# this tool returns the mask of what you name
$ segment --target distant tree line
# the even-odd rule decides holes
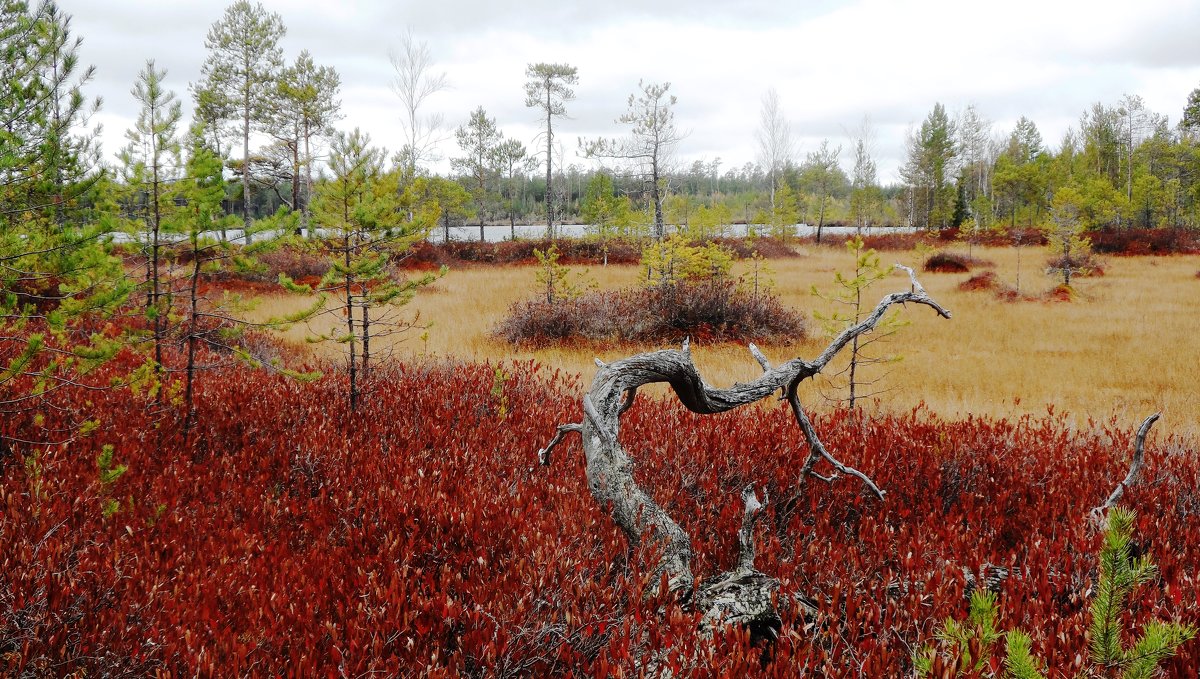
[[[639,82],[625,113],[614,122],[627,130],[627,136],[563,143],[561,128],[580,76],[575,67],[560,63],[529,63],[523,86],[526,105],[543,117],[543,131],[532,141],[508,136],[483,105],[464,113],[457,128],[446,123],[456,116],[429,112],[436,94],[450,84],[447,74],[438,70],[429,47],[408,30],[390,56],[395,75],[390,85],[400,100],[404,146],[385,157],[398,173],[398,196],[422,180],[421,191],[438,202],[443,237],[453,225],[496,225],[544,224],[552,237],[558,224],[572,222],[660,238],[670,229],[710,230],[714,221],[783,234],[792,224],[873,226],[958,227],[971,231],[1047,224],[1056,193],[1070,187],[1085,229],[1200,225],[1200,86],[1191,93],[1177,122],[1147,108],[1140,96],[1126,95],[1114,104],[1095,103],[1056,144],[1047,143],[1034,122],[1022,116],[1011,130],[1001,129],[973,105],[954,114],[939,102],[905,137],[906,154],[897,183],[881,183],[873,156],[876,142],[869,120],[851,133],[845,146],[827,139],[801,157],[776,90],[765,93],[756,131],[758,157],[735,165],[720,158],[679,163],[673,160],[687,139],[673,122],[677,101],[668,83]],[[212,25],[206,37],[207,59],[190,90],[197,124],[202,122],[207,146],[223,160],[227,180],[221,210],[241,218],[241,230],[282,210],[298,215],[297,232],[310,232],[310,203],[322,184],[333,180],[328,152],[341,131],[340,74],[303,51],[290,61],[279,45],[287,30],[282,17],[246,0],[238,0]],[[127,148],[105,177],[123,188],[112,195],[125,215],[137,214],[155,201],[154,179],[133,175]],[[77,102],[60,95],[62,111],[53,117],[86,143],[94,179],[105,167],[94,137],[83,134],[83,99]],[[449,157],[450,176],[436,176],[430,169],[444,154]],[[149,174],[160,173],[172,164],[163,156]],[[98,203],[81,191],[77,203],[92,208]],[[24,3],[9,3],[11,12],[31,13]],[[73,168],[59,167],[56,176],[68,178]]]

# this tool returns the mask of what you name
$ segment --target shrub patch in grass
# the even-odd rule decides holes
[[[963,291],[997,290],[1002,286],[994,271],[986,271],[973,276],[959,284],[958,289]]]
[[[721,341],[752,340],[775,343],[790,343],[805,337],[806,325],[803,315],[784,306],[774,294],[760,292],[756,295],[740,289],[733,281],[722,280],[639,289],[596,291],[575,298],[550,303],[541,298],[521,301],[512,306],[495,332],[510,343],[540,345],[577,341],[618,342],[677,341],[689,336],[698,340]]]
[[[923,271],[937,273],[965,273],[970,272],[972,268],[984,266],[993,266],[991,262],[967,254],[950,252],[938,252],[927,258],[923,266]]]

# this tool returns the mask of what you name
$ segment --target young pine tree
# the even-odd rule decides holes
[[[331,329],[311,341],[335,341],[347,347],[347,369],[350,383],[349,402],[352,410],[357,408],[365,382],[369,377],[378,342],[420,326],[418,320],[402,316],[398,310],[410,301],[418,289],[432,283],[441,274],[429,273],[409,277],[396,272],[392,263],[403,258],[414,244],[428,237],[442,210],[435,199],[415,205],[411,220],[399,199],[399,170],[383,171],[383,151],[371,146],[369,136],[357,130],[334,137],[329,164],[333,176],[317,188],[313,208],[315,221],[331,235],[333,257],[330,268],[317,289],[338,301],[323,311],[341,319],[342,329]],[[282,277],[281,282],[295,290],[307,290]]]
[[[1144,626],[1141,636],[1131,644],[1125,643],[1125,625],[1121,619],[1129,605],[1129,598],[1137,586],[1153,580],[1156,570],[1148,556],[1133,557],[1130,542],[1135,514],[1115,506],[1108,514],[1104,545],[1100,553],[1099,580],[1090,607],[1090,658],[1092,665],[1074,676],[1131,679],[1149,679],[1158,675],[1159,665],[1173,656],[1184,643],[1196,637],[1198,630],[1193,626],[1175,622],[1151,621]],[[1006,644],[1003,676],[1007,679],[1044,679],[1047,675],[1032,652],[1032,638],[1021,630],[1000,633],[997,623],[998,611],[995,595],[977,590],[972,596],[969,616],[966,624],[947,618],[937,636],[938,646],[927,645],[913,657],[917,677],[962,676],[982,670],[991,656],[996,643],[1004,637]]]
[[[170,228],[181,237],[179,259],[190,262],[190,271],[172,280],[170,295],[187,300],[176,330],[184,345],[183,385],[184,443],[190,441],[197,422],[195,386],[202,371],[217,366],[200,362],[200,348],[205,347],[236,356],[256,367],[267,367],[299,379],[314,379],[319,373],[300,373],[287,369],[276,361],[266,360],[252,354],[242,346],[241,340],[246,329],[281,330],[313,317],[325,301],[321,297],[310,307],[286,316],[255,322],[245,320],[244,311],[249,307],[233,294],[212,295],[202,292],[201,283],[205,275],[227,270],[244,271],[257,268],[256,256],[280,245],[289,228],[278,228],[277,220],[259,220],[252,225],[252,230],[272,235],[241,247],[219,236],[232,219],[224,213],[222,205],[226,190],[222,158],[208,146],[203,126],[198,124],[190,131],[184,174],[179,183],[179,195],[183,204],[175,213]]]
[[[826,334],[832,337],[861,321],[874,307],[864,296],[874,284],[888,277],[893,270],[889,267],[883,267],[877,251],[866,247],[862,238],[856,235],[845,243],[854,260],[853,276],[848,277],[839,272],[835,274],[835,290],[829,294],[821,293],[814,285],[812,294],[835,303],[841,308],[828,315],[814,314],[823,324]],[[881,393],[875,388],[884,377],[867,378],[863,371],[870,366],[895,362],[899,357],[872,354],[871,346],[886,338],[905,325],[894,312],[881,321],[870,335],[852,339],[847,367],[833,377],[844,378],[848,394],[845,400],[850,409],[854,409],[859,400]]]
[[[100,191],[107,178],[98,165],[95,132],[84,129],[91,109],[81,92],[92,76],[91,68],[80,68],[78,50],[81,41],[70,33],[70,19],[52,3],[0,2],[0,99],[0,411],[28,409],[39,394],[72,382],[117,352],[122,343],[88,329],[88,320],[116,312],[131,291],[119,259],[113,256],[107,236],[116,226]]]
[[[142,244],[146,262],[145,285],[145,304],[152,335],[155,403],[161,407],[163,394],[157,386],[163,378],[165,334],[172,308],[172,297],[168,293],[169,275],[164,257],[164,227],[169,224],[175,209],[175,185],[180,167],[180,145],[178,125],[182,117],[181,105],[175,93],[162,87],[167,71],[156,68],[153,60],[148,59],[131,92],[141,107],[135,125],[125,132],[129,143],[118,154],[122,167],[123,198],[130,218],[127,223],[132,239]]]

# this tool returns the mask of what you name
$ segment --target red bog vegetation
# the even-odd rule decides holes
[[[1131,255],[1194,254],[1200,253],[1200,236],[1192,229],[1164,227],[1149,229],[1106,229],[1087,233],[1095,251],[1102,254]]]
[[[986,271],[981,273],[977,274],[962,282],[958,285],[958,289],[962,291],[996,290],[1002,285],[994,271]]]
[[[782,579],[784,592],[813,596],[821,613],[809,622],[786,612],[780,640],[768,648],[750,648],[745,631],[729,630],[712,639],[697,632],[699,615],[674,602],[643,599],[642,563],[588,492],[577,439],[561,447],[553,467],[537,467],[535,454],[560,423],[580,420],[579,385],[528,364],[502,371],[479,365],[412,366],[377,374],[358,414],[348,413],[340,377],[305,385],[249,368],[207,375],[199,388],[198,446],[184,449],[176,433],[182,413],[154,414],[151,401],[126,390],[60,389],[33,409],[0,420],[6,444],[0,458],[0,675],[361,676],[372,671],[405,676],[634,676],[648,652],[680,674],[901,676],[911,671],[910,656],[948,616],[965,616],[965,575],[991,564],[1011,569],[1000,596],[1002,626],[1030,631],[1035,653],[1070,675],[1087,655],[1087,596],[1096,579],[1099,537],[1084,518],[1126,472],[1131,431],[1106,425],[1074,432],[1054,418],[949,422],[921,412],[864,421],[842,413],[815,419],[825,443],[845,461],[874,476],[888,496],[880,503],[854,482],[816,483],[785,521],[771,503],[760,527],[758,568]],[[698,418],[674,404],[641,397],[624,418],[622,435],[638,465],[639,480],[696,540],[697,577],[723,570],[735,558],[741,489],[749,482],[781,498],[806,450],[787,408]],[[1126,495],[1139,514],[1135,537],[1160,567],[1159,577],[1131,605],[1129,624],[1164,618],[1200,623],[1200,465],[1196,452],[1160,439],[1147,450],[1147,476]],[[44,446],[16,442],[54,436],[66,417],[93,418],[92,433],[68,443]],[[1193,641],[1166,667],[1169,677],[1195,676],[1200,646]],[[100,383],[135,366],[127,357],[106,367]],[[107,468],[96,461],[107,444],[114,452]]]
[[[674,343],[688,337],[701,341],[752,341],[789,344],[806,337],[806,321],[801,313],[785,306],[772,292],[753,293],[742,289],[732,280],[710,280],[647,288],[593,291],[575,298],[550,302],[540,298],[518,301],[512,305],[495,333],[510,343],[538,346],[584,342],[608,343],[647,342]]]
[[[927,272],[944,273],[965,273],[982,266],[992,266],[994,263],[964,253],[946,252],[938,252],[928,257],[923,265],[923,270]]]

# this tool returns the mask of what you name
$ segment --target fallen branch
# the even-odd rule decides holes
[[[867,475],[838,461],[821,443],[796,394],[799,383],[821,372],[847,344],[874,329],[892,305],[912,303],[931,307],[940,317],[951,318],[951,314],[926,294],[910,271],[913,283],[911,291],[888,294],[866,318],[835,336],[823,352],[810,362],[796,357],[774,368],[757,346],[750,345],[750,353],[764,371],[758,379],[723,389],[711,387],[701,377],[692,360],[688,340],[679,349],[647,352],[610,363],[596,362],[598,370],[583,401],[584,419],[578,424],[561,425],[551,443],[538,452],[540,462],[548,465],[550,452],[568,432],[580,432],[586,461],[586,474],[591,494],[608,512],[634,548],[647,540],[661,549],[654,575],[666,575],[669,589],[712,618],[752,625],[766,624],[773,634],[779,627],[772,596],[779,582],[753,569],[753,527],[763,507],[751,487],[743,492],[745,515],[739,535],[739,555],[735,570],[705,580],[698,589],[691,569],[692,551],[690,536],[633,480],[633,462],[619,439],[621,415],[632,405],[637,388],[651,383],[668,383],[681,404],[698,415],[720,413],[761,400],[778,391],[788,399],[810,449],[796,481],[800,487],[808,475],[833,480],[815,473],[813,466],[823,458],[839,473],[857,478],[882,499],[884,493]]]
[[[1155,413],[1145,419],[1139,428],[1135,438],[1135,448],[1130,467],[1124,479],[1120,481],[1103,504],[1092,509],[1090,513],[1091,521],[1103,529],[1106,524],[1107,511],[1118,504],[1124,495],[1126,489],[1136,483],[1140,476],[1144,463],[1144,450],[1145,440],[1151,428],[1161,418],[1161,413]]]
[[[545,466],[549,466],[551,462],[550,455],[551,451],[563,440],[568,433],[582,433],[582,424],[578,423],[567,424],[559,425],[555,435],[545,447],[538,450],[537,456],[540,465]]]

